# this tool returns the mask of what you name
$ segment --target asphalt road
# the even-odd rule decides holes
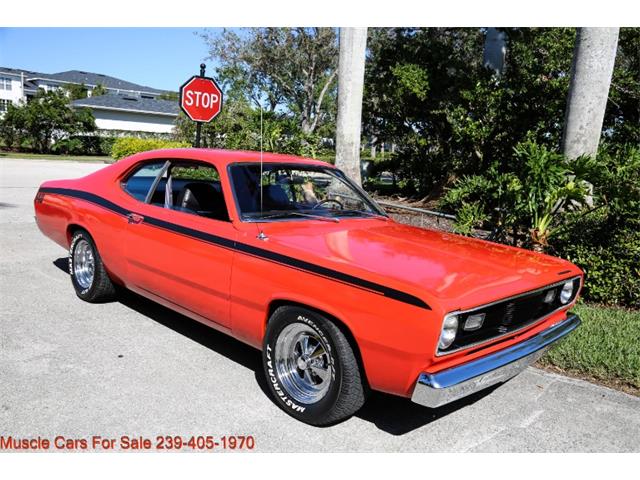
[[[358,415],[334,427],[316,428],[299,423],[282,412],[268,399],[261,370],[259,352],[226,336],[130,293],[117,302],[93,306],[76,298],[66,271],[66,252],[40,233],[33,220],[32,200],[39,184],[45,179],[79,177],[103,166],[98,164],[1,159],[0,170],[0,435],[80,438],[171,435],[213,435],[253,435],[256,451],[301,451],[324,452],[349,451],[481,451],[485,452],[640,451],[640,399],[620,392],[531,368],[501,387],[434,411],[388,395],[374,394]]]

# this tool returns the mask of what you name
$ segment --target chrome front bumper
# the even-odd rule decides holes
[[[411,399],[418,404],[433,408],[441,406],[459,399],[498,383],[503,382],[513,377],[540,358],[551,344],[565,336],[579,326],[581,322],[580,318],[574,314],[569,314],[566,319],[541,332],[533,337],[504,349],[461,365],[434,374],[422,373],[418,379]]]

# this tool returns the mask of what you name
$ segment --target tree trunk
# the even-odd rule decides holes
[[[574,159],[582,155],[595,155],[598,148],[612,75],[617,47],[619,28],[606,28],[584,27],[578,29],[574,51],[570,84],[565,115],[565,121],[562,145],[563,152],[569,159]]]
[[[492,27],[487,29],[487,32],[485,37],[483,59],[483,65],[490,70],[497,76],[501,75],[504,69],[504,64],[506,53],[506,34]]]
[[[340,168],[354,181],[361,185],[360,152],[361,120],[364,80],[365,56],[367,33],[367,28],[340,28],[340,45],[338,79],[338,109],[336,133],[336,165]]]

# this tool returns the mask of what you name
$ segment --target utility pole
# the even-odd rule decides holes
[[[569,159],[574,159],[582,155],[593,155],[597,153],[615,60],[618,40],[619,28],[608,28],[584,27],[578,29],[574,50],[570,84],[565,115],[565,120],[562,144],[562,151]]]
[[[360,148],[365,61],[365,56],[367,36],[367,27],[363,28],[340,28],[339,37],[338,101],[338,108],[336,138],[336,165],[340,168],[354,181],[361,185]]]

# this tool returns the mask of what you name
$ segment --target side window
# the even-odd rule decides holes
[[[201,216],[222,221],[229,221],[227,209],[221,186],[219,174],[215,167],[199,163],[174,161],[167,171],[167,179],[160,182],[153,197],[162,197],[164,207],[190,214]],[[158,189],[162,189],[162,194],[158,195]]]
[[[132,196],[141,202],[145,202],[148,193],[158,175],[162,170],[166,162],[167,161],[157,161],[159,162],[148,163],[144,164],[128,176],[126,180],[122,182],[123,189]]]

